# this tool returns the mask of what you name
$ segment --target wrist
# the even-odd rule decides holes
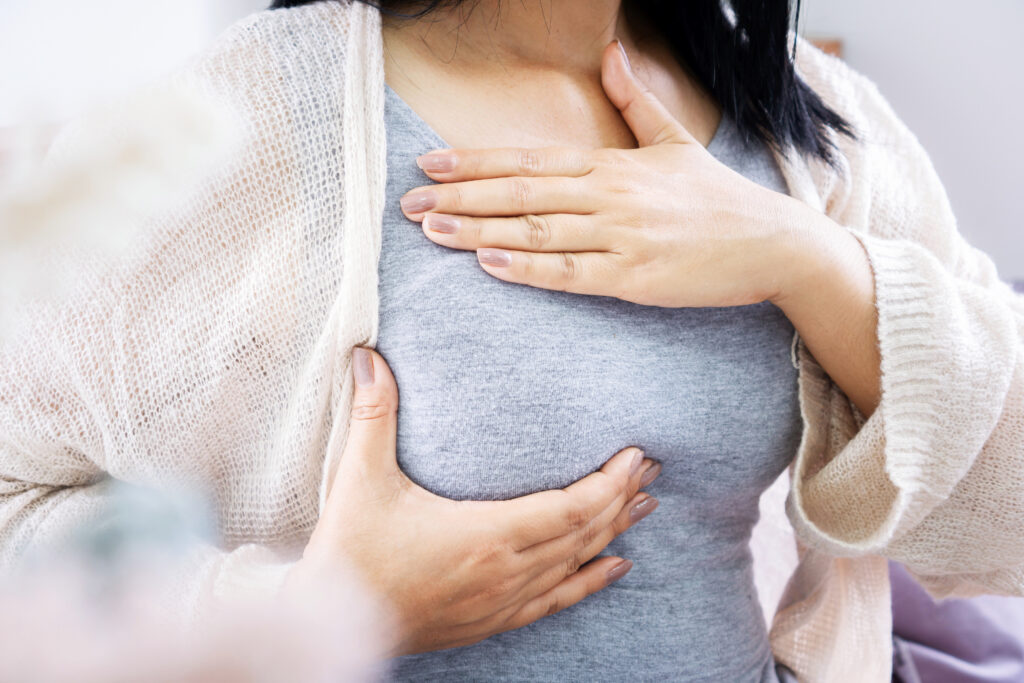
[[[786,229],[777,244],[772,292],[768,300],[783,310],[798,308],[810,298],[815,297],[820,293],[822,283],[840,279],[846,267],[844,251],[853,246],[859,249],[856,238],[828,217],[799,201],[788,198],[792,203],[792,210],[786,214]]]

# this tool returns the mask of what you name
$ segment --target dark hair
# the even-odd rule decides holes
[[[835,159],[835,148],[828,130],[854,138],[854,132],[848,123],[825,103],[795,72],[792,61],[797,46],[794,40],[791,54],[788,38],[790,26],[799,17],[800,1],[793,10],[791,0],[623,0],[631,11],[636,9],[655,26],[666,27],[664,36],[679,61],[695,75],[737,125],[744,138],[763,141],[776,149],[792,148],[831,164]],[[419,17],[440,8],[456,6],[468,0],[359,0],[378,7],[382,12],[400,16]],[[311,4],[322,0],[273,0],[272,9]],[[399,8],[416,10],[401,15]]]

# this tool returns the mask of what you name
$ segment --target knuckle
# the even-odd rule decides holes
[[[492,232],[492,227],[487,219],[472,219],[462,218],[460,229],[463,239],[466,239],[470,244],[485,245],[491,244]]]
[[[513,208],[521,210],[528,206],[532,193],[530,185],[522,178],[513,178],[510,184],[510,198]]]
[[[577,572],[582,565],[584,560],[579,552],[575,552],[564,561],[563,570],[562,572],[565,577],[571,576]]]
[[[591,522],[584,526],[579,535],[579,545],[584,549],[589,547],[598,537],[600,530],[594,522]]]
[[[566,525],[572,532],[577,531],[584,527],[590,520],[589,512],[584,503],[580,502],[571,505],[566,512]]]
[[[568,605],[564,605],[562,600],[559,595],[554,595],[549,601],[545,612],[545,616],[550,617],[563,609]]]
[[[393,407],[390,401],[382,397],[375,397],[368,400],[361,401],[353,405],[352,412],[352,419],[359,421],[377,421],[386,418],[392,413]]]
[[[544,248],[550,243],[552,236],[550,223],[548,219],[542,216],[534,214],[527,214],[522,217],[526,227],[528,243],[532,249],[538,250]]]
[[[564,252],[561,255],[561,274],[564,285],[568,286],[572,284],[578,279],[580,270],[578,257],[574,253]]]
[[[521,269],[523,282],[539,282],[544,275],[543,270],[538,268],[534,255],[527,251],[520,254]]]
[[[457,183],[446,186],[447,194],[445,204],[449,207],[451,211],[457,213],[465,207],[465,196],[462,187]]]
[[[541,161],[540,156],[535,150],[529,149],[521,149],[516,152],[516,162],[517,171],[523,175],[533,175],[540,172],[541,168]]]

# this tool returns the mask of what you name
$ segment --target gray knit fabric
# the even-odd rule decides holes
[[[415,156],[448,145],[388,87],[386,99],[388,178],[380,266],[380,326],[378,348],[395,374],[399,389],[398,460],[411,479],[437,494],[457,499],[504,499],[569,484],[595,470],[619,449],[635,444],[665,465],[660,478],[647,490],[660,499],[660,508],[604,551],[634,560],[632,572],[611,587],[560,613],[468,647],[394,659],[393,678],[399,681],[777,681],[754,584],[748,545],[761,494],[787,466],[797,449],[801,430],[796,371],[791,362],[792,325],[769,303],[734,308],[666,309],[501,282],[483,272],[473,252],[448,249],[432,243],[400,211],[398,199],[411,188],[431,182],[415,167]],[[786,185],[769,150],[760,145],[744,146],[733,123],[725,120],[708,149],[719,159],[755,182],[785,193]]]

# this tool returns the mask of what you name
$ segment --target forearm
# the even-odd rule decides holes
[[[866,253],[858,240],[848,231],[827,217],[802,204],[794,210],[796,224],[779,266],[784,276],[780,281],[778,293],[772,300],[787,316],[818,363],[849,398],[865,418],[870,417],[880,402],[880,363],[873,273]]]

